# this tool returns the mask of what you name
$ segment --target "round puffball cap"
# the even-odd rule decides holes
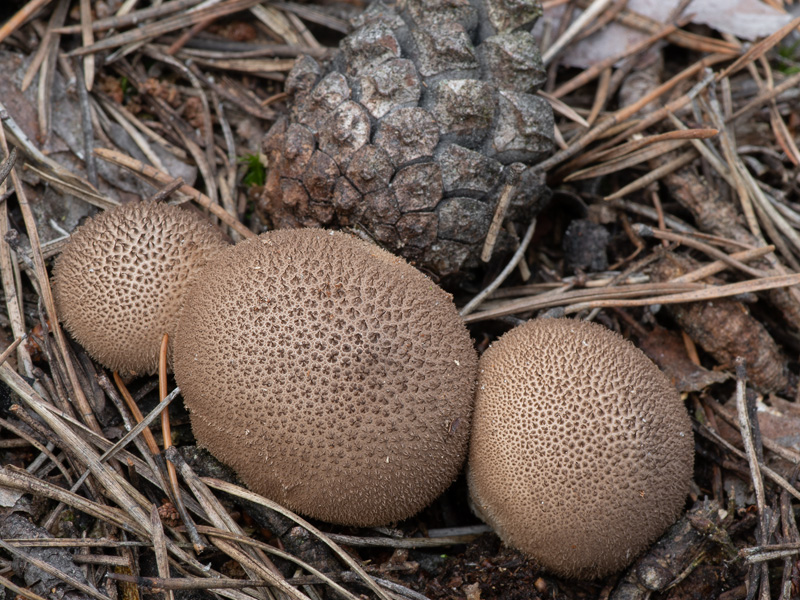
[[[172,340],[186,292],[206,263],[228,245],[221,233],[201,216],[175,206],[151,202],[131,202],[98,214],[76,229],[55,263],[52,283],[57,312],[66,329],[96,360],[110,369],[125,373],[143,374],[156,372],[162,335],[167,332]]]
[[[684,505],[693,475],[693,439],[689,416],[670,380],[639,350],[621,336],[598,324],[567,319],[542,319],[528,322],[506,333],[483,354],[480,363],[468,467],[468,481],[473,508],[508,545],[523,551],[552,573],[565,577],[596,578],[622,569],[651,544],[676,520]]]
[[[434,500],[456,478],[467,452],[477,366],[476,351],[449,295],[404,260],[347,234],[313,229],[273,231],[230,248],[206,270],[203,280],[190,292],[175,340],[174,371],[191,416],[193,430],[199,443],[236,471],[249,488],[297,512],[333,523],[358,526],[381,525],[413,515]]]

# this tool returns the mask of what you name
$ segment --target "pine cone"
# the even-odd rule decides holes
[[[373,3],[354,23],[356,29],[343,40],[326,73],[313,58],[302,57],[289,75],[285,90],[295,97],[289,117],[274,124],[263,143],[271,169],[258,209],[275,227],[360,227],[385,247],[442,279],[479,266],[479,256],[503,190],[513,189],[507,220],[526,223],[539,209],[547,192],[542,173],[531,166],[551,152],[554,134],[553,114],[548,102],[533,93],[545,80],[545,71],[531,29],[541,11],[540,0],[406,0],[393,9],[382,2]],[[503,229],[495,248],[495,257],[514,247],[512,237]]]

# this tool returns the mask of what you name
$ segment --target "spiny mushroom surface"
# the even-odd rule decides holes
[[[52,283],[58,315],[71,335],[98,361],[113,370],[136,374],[153,373],[157,368],[160,345],[164,332],[173,338],[185,293],[207,261],[227,245],[222,234],[201,216],[175,206],[149,202],[132,202],[98,214],[76,229],[55,264]]]
[[[202,281],[191,290],[176,334],[174,372],[190,411],[195,438],[218,458],[232,466],[253,490],[303,514],[334,523],[362,526],[380,525],[411,516],[431,502],[454,480],[463,462],[468,442],[477,358],[469,336],[448,294],[403,260],[349,235],[321,230],[277,230],[233,246],[205,270]]]
[[[528,322],[508,332],[481,357],[468,467],[468,480],[473,507],[507,544],[526,552],[548,570],[564,577],[596,578],[622,569],[647,547],[676,519],[684,504],[693,474],[693,439],[688,414],[672,384],[643,353],[619,335],[599,325],[567,319],[543,319]]]

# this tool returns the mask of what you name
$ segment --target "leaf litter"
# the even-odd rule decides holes
[[[546,1],[542,37],[550,75],[544,96],[556,105],[561,149],[545,164],[556,198],[531,226],[503,269],[486,273],[485,289],[461,290],[457,299],[480,348],[514,324],[542,313],[591,317],[625,334],[650,353],[681,389],[694,418],[698,462],[688,513],[623,575],[596,582],[558,581],[500,542],[468,512],[463,479],[419,517],[373,532],[312,524],[237,485],[230,472],[193,446],[185,412],[151,381],[114,381],[61,333],[54,314],[46,263],[84,216],[134,198],[158,196],[205,210],[234,239],[254,236],[266,227],[253,205],[259,191],[260,140],[272,121],[288,110],[282,84],[297,55],[326,58],[363,2],[259,3],[250,0],[144,2],[35,0],[8,3],[0,30],[0,116],[3,122],[0,203],[0,264],[6,300],[0,318],[0,394],[7,398],[0,416],[0,585],[23,598],[136,598],[152,593],[174,597],[276,598],[369,597],[393,598],[791,598],[800,594],[800,539],[794,517],[798,499],[798,336],[800,325],[800,180],[798,176],[797,5],[789,0],[667,3],[624,2]],[[607,232],[592,249],[607,260],[569,263],[567,248],[580,248],[583,229],[567,226],[579,218]],[[163,454],[164,435],[146,425],[166,411],[171,417],[173,446]],[[571,27],[554,10],[569,3],[573,15],[594,6],[596,18]]]

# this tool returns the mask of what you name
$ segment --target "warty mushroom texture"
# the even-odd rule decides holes
[[[200,215],[171,205],[153,202],[131,202],[98,214],[76,229],[63,251],[56,259],[52,283],[57,312],[67,331],[98,361],[110,369],[130,374],[150,374],[157,370],[159,348],[164,333],[173,337],[186,292],[206,263],[217,253],[228,245],[220,231]]]
[[[670,380],[637,348],[613,331],[594,323],[565,319],[538,319],[520,325],[495,342],[481,357],[467,473],[473,508],[507,544],[523,551],[552,573],[567,577],[596,578],[623,569],[671,525],[683,508],[693,474],[693,439],[689,416]]]

